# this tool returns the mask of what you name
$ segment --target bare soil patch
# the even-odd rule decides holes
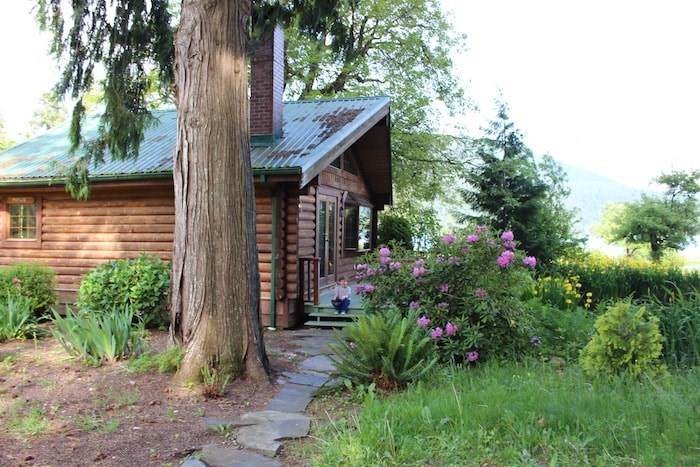
[[[205,429],[202,419],[206,417],[236,420],[244,413],[260,410],[282,389],[280,385],[241,379],[229,383],[223,398],[205,399],[200,388],[172,387],[169,374],[135,374],[127,370],[125,362],[93,368],[71,358],[54,338],[46,337],[38,340],[12,341],[0,344],[0,466],[178,465],[181,460],[199,451],[202,445],[213,444],[229,447],[236,446],[235,437],[227,433],[215,433]],[[300,358],[294,339],[294,331],[266,331],[264,336],[273,371],[277,374],[283,371],[294,371]],[[149,349],[159,351],[167,347],[167,332],[154,332],[147,340]]]

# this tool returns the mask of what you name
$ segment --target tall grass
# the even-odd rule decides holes
[[[672,367],[684,367],[688,368],[697,367],[700,363],[700,288],[684,294],[678,287],[672,288],[668,287],[665,292],[668,298],[666,302],[662,301],[655,297],[649,297],[648,309],[658,317],[660,330],[665,339],[663,352],[663,356],[667,364]]]
[[[576,277],[581,285],[581,289],[591,293],[594,301],[593,306],[601,302],[627,298],[640,299],[647,297],[654,297],[659,300],[667,303],[671,298],[668,294],[669,290],[677,289],[684,293],[690,292],[700,287],[700,271],[688,271],[677,268],[660,265],[645,261],[626,259],[616,259],[604,258],[591,255],[584,260],[564,262],[558,263],[550,273],[554,276],[561,277]]]
[[[512,364],[500,366],[494,363],[477,369],[447,369],[437,375],[431,383],[420,383],[405,392],[383,399],[368,397],[354,420],[346,427],[332,426],[321,434],[321,456],[316,460],[319,465],[662,465],[700,465],[699,373],[693,370],[660,383],[651,382],[635,383],[618,380],[608,383],[590,384],[578,370],[555,371],[543,365],[523,366]]]

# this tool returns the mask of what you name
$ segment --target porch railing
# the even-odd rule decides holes
[[[300,294],[303,302],[313,302],[314,306],[320,304],[319,295],[319,276],[318,278],[319,257],[299,257],[300,264],[299,285]]]

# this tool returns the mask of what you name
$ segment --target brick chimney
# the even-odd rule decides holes
[[[277,25],[271,35],[262,38],[255,49],[251,63],[250,129],[251,141],[252,146],[266,146],[271,144],[282,135],[283,119],[284,59],[284,36],[281,28]]]

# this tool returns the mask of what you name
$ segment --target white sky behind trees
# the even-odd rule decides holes
[[[532,0],[441,0],[457,31],[467,34],[467,51],[456,52],[457,74],[464,80],[467,95],[479,105],[482,114],[467,118],[466,125],[471,134],[477,134],[480,124],[494,116],[494,101],[501,93],[510,108],[510,116],[525,136],[525,142],[537,154],[549,153],[558,160],[591,170],[631,186],[647,189],[649,181],[663,171],[700,169],[700,153],[695,136],[700,130],[700,68],[698,64],[700,3],[693,0],[650,1],[646,0],[583,1]],[[0,111],[8,136],[19,141],[28,130],[28,123],[38,106],[41,94],[50,90],[58,78],[56,66],[47,55],[49,36],[40,32],[30,12],[35,0],[0,0],[0,46],[3,70],[0,74]]]

